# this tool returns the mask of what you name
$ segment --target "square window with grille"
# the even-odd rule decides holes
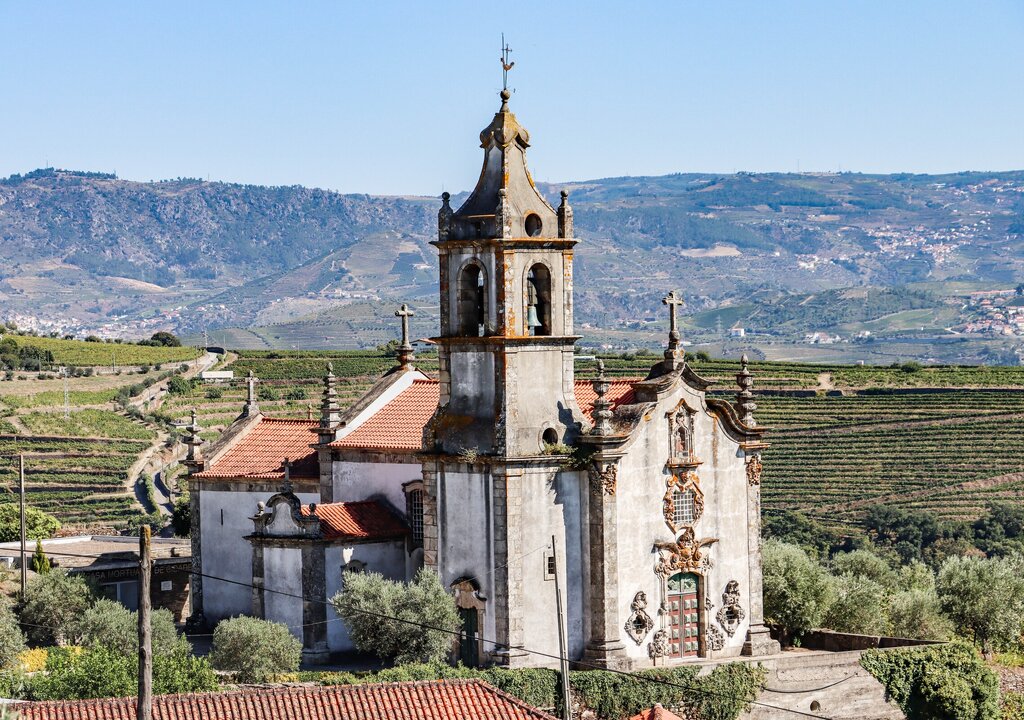
[[[423,527],[424,523],[423,512],[423,490],[415,490],[408,493],[408,513],[412,534],[413,541],[417,543],[422,543],[423,539]]]
[[[694,498],[694,494],[692,489],[680,490],[678,488],[673,491],[673,523],[677,528],[690,525],[694,522],[695,517]]]

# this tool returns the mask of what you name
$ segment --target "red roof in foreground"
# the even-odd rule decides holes
[[[404,537],[408,532],[407,524],[377,501],[360,501],[317,504],[314,513],[320,520],[321,529],[325,539],[382,539]],[[302,514],[308,516],[310,512],[308,504],[301,507]]]
[[[153,720],[510,720],[555,720],[551,716],[479,680],[448,680],[428,682],[275,688],[253,688],[232,692],[155,696],[153,704]],[[22,720],[136,720],[135,698],[91,700],[30,702],[11,704]]]
[[[415,380],[411,385],[390,401],[348,435],[330,445],[330,447],[417,451],[421,449],[423,428],[436,410],[439,399],[439,386],[437,380]],[[616,379],[610,381],[607,396],[613,407],[633,402],[632,384],[636,380]],[[574,384],[577,402],[588,420],[592,422],[593,404],[597,397],[590,380],[579,380]]]
[[[681,717],[664,708],[661,704],[656,704],[655,706],[630,717],[629,720],[683,720]]]
[[[309,446],[317,441],[317,436],[312,432],[319,425],[316,421],[261,417],[255,426],[209,467],[195,476],[201,478],[235,478],[276,479],[283,478],[283,461],[286,457],[292,461],[291,478],[319,478],[319,469],[316,452]]]

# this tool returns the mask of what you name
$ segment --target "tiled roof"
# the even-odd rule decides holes
[[[423,428],[436,410],[439,399],[439,383],[435,380],[415,380],[411,385],[387,403],[349,434],[338,441],[331,443],[331,447],[416,451],[421,449]]]
[[[284,419],[261,417],[254,427],[240,439],[209,467],[195,476],[201,478],[233,478],[276,479],[283,478],[283,461],[286,457],[292,461],[291,478],[319,478],[319,470],[316,452],[309,446],[317,441],[317,436],[312,432],[319,424],[308,420]]]
[[[155,696],[153,704],[153,720],[478,720],[555,720],[551,716],[479,680],[447,680],[427,682],[274,688],[252,688],[232,692]],[[118,698],[70,701],[25,702],[10,706],[24,720],[136,720],[135,698]]]
[[[386,404],[348,435],[330,445],[332,447],[415,451],[421,449],[423,429],[436,409],[439,398],[439,386],[437,380],[416,380],[406,389]],[[632,379],[616,379],[610,381],[607,396],[613,407],[633,401]],[[593,404],[597,397],[590,380],[578,380],[575,384],[576,399],[587,419],[592,422]]]
[[[659,703],[650,708],[630,717],[629,720],[682,720],[684,719],[666,709]]]
[[[633,403],[634,394],[632,384],[639,379],[620,379],[609,380],[609,389],[605,398],[610,401],[613,409],[620,405]],[[575,394],[578,405],[589,421],[593,423],[593,405],[597,397],[590,380],[576,380],[575,385]]]
[[[376,501],[360,501],[316,504],[314,514],[319,518],[322,531],[325,539],[382,539],[402,537],[408,533],[408,527],[403,521],[388,509]],[[301,507],[302,515],[310,515],[310,510],[308,504]]]

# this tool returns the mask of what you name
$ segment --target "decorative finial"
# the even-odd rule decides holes
[[[515,61],[510,62],[509,57],[512,50],[505,41],[504,35],[502,32],[502,49],[501,62],[503,70],[503,86],[502,95],[503,105],[509,98],[507,78],[508,78],[508,71],[514,67]]]
[[[290,474],[292,464],[289,458],[285,458],[283,462],[283,471],[284,475],[282,487],[282,493],[293,493],[293,487]]]
[[[669,306],[670,322],[670,326],[668,346],[665,352],[665,361],[667,365],[671,365],[671,369],[675,369],[682,364],[683,354],[679,349],[680,345],[680,335],[677,325],[677,307],[685,303],[678,295],[675,290],[671,290],[662,300],[663,304]]]
[[[321,412],[318,431],[321,443],[325,444],[334,441],[335,430],[341,419],[341,409],[339,404],[335,378],[333,371],[333,364],[329,362],[327,366],[327,372],[324,379],[324,388],[322,397]]]
[[[495,213],[495,221],[499,236],[504,238],[511,236],[511,216],[507,196],[507,189],[503,187],[498,190],[499,197]]]
[[[197,413],[196,408],[192,408],[190,414],[190,424],[185,427],[186,433],[183,440],[187,448],[187,452],[185,460],[185,464],[198,468],[201,463],[198,450],[202,443],[199,433],[201,429],[197,421]]]
[[[594,404],[594,414],[595,425],[591,433],[599,436],[610,435],[613,431],[610,421],[612,416],[611,403],[605,397],[610,387],[609,383],[605,374],[604,360],[598,359],[597,364],[598,374],[592,382],[593,389],[597,395]]]
[[[741,357],[741,371],[736,375],[737,383],[740,389],[736,396],[735,408],[741,422],[748,427],[755,427],[757,424],[753,414],[757,407],[752,390],[753,386],[753,377],[748,366],[750,362],[745,352]]]
[[[442,206],[438,213],[438,239],[442,242],[448,240],[451,231],[452,219],[454,214],[450,204],[450,193],[442,192]]]
[[[242,417],[250,417],[260,413],[260,409],[258,405],[255,387],[259,381],[252,370],[249,370],[247,377],[247,398],[242,411]]]
[[[409,331],[409,318],[415,316],[415,312],[408,307],[408,305],[403,303],[401,307],[395,311],[395,316],[401,317],[402,335],[402,340],[398,350],[398,359],[400,368],[404,370],[413,369],[414,351],[410,342]]]
[[[561,202],[557,210],[558,224],[558,234],[559,238],[569,238],[573,237],[573,212],[568,203],[569,192],[563,189],[560,194],[561,196]]]

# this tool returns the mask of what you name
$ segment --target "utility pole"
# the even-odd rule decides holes
[[[26,517],[25,486],[24,455],[22,452],[19,456],[19,476],[20,490],[19,494],[20,516],[20,569],[21,591],[21,598],[24,603],[26,595],[27,579],[26,544]]]
[[[569,670],[567,654],[567,647],[560,586],[555,536],[553,534],[551,539],[552,555],[554,566],[554,575],[557,613],[561,683],[562,687],[562,696],[564,708],[564,720],[572,720],[572,711],[569,681]]]
[[[152,669],[151,610],[151,528],[144,524],[140,529],[139,545],[138,620],[139,649],[138,662],[138,681],[137,720],[152,720]]]

